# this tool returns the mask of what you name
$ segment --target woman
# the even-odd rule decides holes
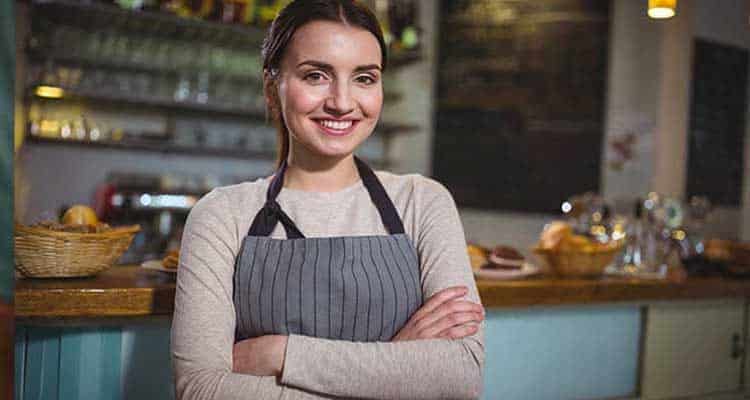
[[[350,0],[295,0],[282,11],[272,25],[263,48],[265,91],[268,107],[279,128],[280,148],[279,168],[272,177],[214,190],[198,202],[190,213],[183,236],[172,332],[172,350],[178,399],[290,399],[349,398],[398,399],[477,398],[481,390],[483,355],[481,324],[484,316],[468,261],[463,231],[453,199],[444,187],[426,177],[375,172],[352,154],[371,133],[379,118],[383,102],[382,75],[386,60],[385,45],[378,23],[370,11]]]

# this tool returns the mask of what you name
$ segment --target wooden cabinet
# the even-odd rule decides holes
[[[641,396],[642,400],[681,398],[691,396],[708,399],[721,394],[739,393],[741,389],[742,365],[744,358],[745,304],[742,299],[721,301],[679,302],[666,304],[660,303],[650,305],[645,315],[641,376]]]

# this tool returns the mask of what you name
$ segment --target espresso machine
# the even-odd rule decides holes
[[[112,173],[106,181],[96,189],[95,206],[97,213],[103,221],[113,226],[137,224],[141,225],[141,231],[137,234],[128,250],[118,261],[122,264],[138,264],[148,260],[162,258],[167,250],[178,249],[185,221],[191,208],[210,189],[205,183],[198,184],[182,178],[126,173]],[[209,186],[218,186],[218,181],[212,185],[209,181]]]

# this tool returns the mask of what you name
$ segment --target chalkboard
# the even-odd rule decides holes
[[[445,183],[461,206],[534,212],[556,212],[563,200],[572,194],[599,189],[609,28],[609,1],[561,0],[518,1],[504,0],[441,0],[436,119],[433,172],[436,178]]]
[[[689,146],[686,191],[688,196],[705,195],[716,205],[737,206],[741,204],[744,158],[745,118],[747,107],[748,51],[740,48],[699,39],[694,41],[693,76],[690,115]]]

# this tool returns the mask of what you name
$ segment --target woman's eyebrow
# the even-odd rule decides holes
[[[365,65],[359,66],[355,68],[354,72],[360,72],[367,71],[375,69],[380,71],[382,69],[379,65],[375,64],[371,64],[369,65]]]
[[[324,62],[312,60],[305,60],[297,65],[298,68],[305,65],[313,66],[329,73],[333,72],[334,68],[332,65]],[[360,72],[367,71],[375,69],[380,70],[382,69],[379,65],[375,64],[365,65],[357,66],[354,70],[354,72]]]
[[[323,70],[327,72],[329,72],[333,71],[333,66],[327,63],[319,61],[311,60],[305,60],[297,65],[298,68],[302,66],[307,65],[315,67]]]

